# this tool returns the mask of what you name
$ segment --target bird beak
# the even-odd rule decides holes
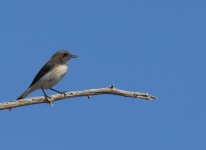
[[[72,54],[72,58],[77,58],[79,56],[73,55]]]

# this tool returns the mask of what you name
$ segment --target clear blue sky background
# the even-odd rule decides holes
[[[79,56],[79,58],[71,61],[69,74],[55,88],[64,91],[70,91],[106,87],[113,83],[119,88],[127,90],[148,92],[158,97],[157,101],[147,101],[108,95],[93,96],[90,101],[85,97],[56,102],[53,108],[46,104],[36,105],[14,109],[10,112],[6,110],[0,112],[0,146],[2,150],[46,150],[66,149],[79,150],[138,150],[172,150],[176,149],[187,150],[206,149],[205,137],[206,133],[206,121],[205,116],[206,112],[205,81],[206,73],[205,68],[206,44],[206,2],[199,0],[194,1],[188,0],[101,0],[21,0],[11,1],[1,0],[0,5],[0,56],[1,72],[0,87],[1,91],[0,100],[2,102],[16,99],[29,85],[37,72],[53,53],[60,49],[66,49]],[[42,91],[36,91],[29,96],[42,96]],[[48,90],[49,95],[54,93]]]

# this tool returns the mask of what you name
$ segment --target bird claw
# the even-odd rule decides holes
[[[67,95],[66,92],[66,91],[62,92],[59,93],[65,97]]]
[[[53,102],[48,99],[51,99],[51,97],[47,95],[45,95],[45,99],[47,103],[51,106],[53,106]]]

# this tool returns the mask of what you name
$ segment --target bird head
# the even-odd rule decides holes
[[[71,59],[73,58],[77,58],[77,56],[70,53],[69,51],[65,50],[61,50],[59,51],[58,51],[53,55],[51,59],[53,59],[59,61],[63,63],[65,63]]]

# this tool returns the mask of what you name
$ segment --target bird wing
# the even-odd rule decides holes
[[[34,85],[38,80],[39,82],[39,79],[49,72],[54,66],[56,64],[54,62],[48,61],[40,70],[35,77],[32,82],[30,86],[29,87],[29,88]]]

